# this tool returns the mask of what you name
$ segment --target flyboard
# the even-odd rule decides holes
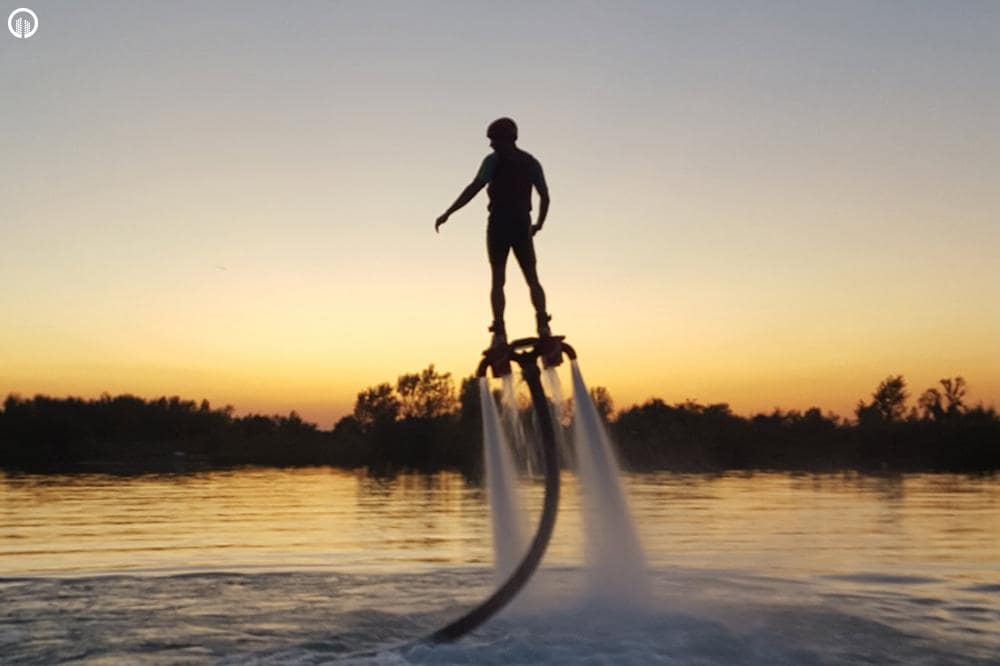
[[[529,387],[533,407],[537,415],[542,442],[542,456],[545,478],[545,492],[542,513],[533,539],[524,557],[505,582],[489,597],[478,606],[429,636],[424,640],[435,643],[451,642],[472,631],[498,612],[513,599],[525,585],[540,564],[553,532],[559,503],[560,484],[558,452],[553,422],[540,379],[539,360],[545,368],[559,366],[564,354],[573,361],[577,356],[572,347],[563,341],[565,336],[551,336],[540,338],[523,338],[484,351],[476,373],[477,377],[486,377],[489,370],[495,379],[511,374],[512,361],[520,366],[523,378]]]

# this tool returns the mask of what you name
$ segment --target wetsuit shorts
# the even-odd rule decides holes
[[[487,231],[487,246],[490,264],[505,266],[510,249],[514,251],[515,256],[522,267],[534,266],[536,261],[531,232],[531,219],[530,212],[518,213],[499,213],[494,211],[490,213]]]

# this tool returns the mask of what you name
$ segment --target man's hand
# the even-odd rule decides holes
[[[539,232],[542,228],[542,223],[537,223],[539,224],[532,225],[531,228],[531,233],[532,237]]]
[[[445,223],[448,219],[449,215],[446,213],[438,217],[435,224],[435,230],[436,234],[439,230],[439,227]]]

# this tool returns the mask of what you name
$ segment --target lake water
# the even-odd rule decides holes
[[[493,585],[491,535],[485,490],[453,473],[378,479],[359,472],[324,469],[254,470],[132,477],[0,475],[0,662],[5,663],[490,663],[677,663],[681,664],[1000,663],[1000,479],[936,475],[877,477],[850,475],[629,475],[624,482],[652,572],[645,600],[615,601],[590,595],[595,578],[583,558],[584,539],[574,476],[566,474],[558,526],[542,569],[513,607],[453,646],[411,644],[489,595]],[[541,503],[541,484],[524,486],[525,503],[537,516]]]

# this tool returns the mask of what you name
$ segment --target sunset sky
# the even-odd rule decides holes
[[[484,129],[491,120],[507,114],[520,125],[520,146],[542,161],[552,196],[550,218],[535,243],[555,329],[576,346],[587,381],[608,387],[619,408],[648,398],[730,403],[737,413],[818,405],[845,415],[888,374],[905,374],[915,395],[945,376],[964,375],[973,402],[1000,402],[1000,2],[737,2],[295,2],[122,2],[32,2],[40,30],[28,41],[0,35],[0,393],[175,395],[269,413],[294,410],[325,427],[350,410],[359,389],[432,364],[459,377],[471,374],[489,337],[489,273],[485,248],[485,191],[435,235],[432,224],[471,179],[489,149]],[[508,329],[514,338],[534,332],[527,289],[513,260],[508,269]]]

